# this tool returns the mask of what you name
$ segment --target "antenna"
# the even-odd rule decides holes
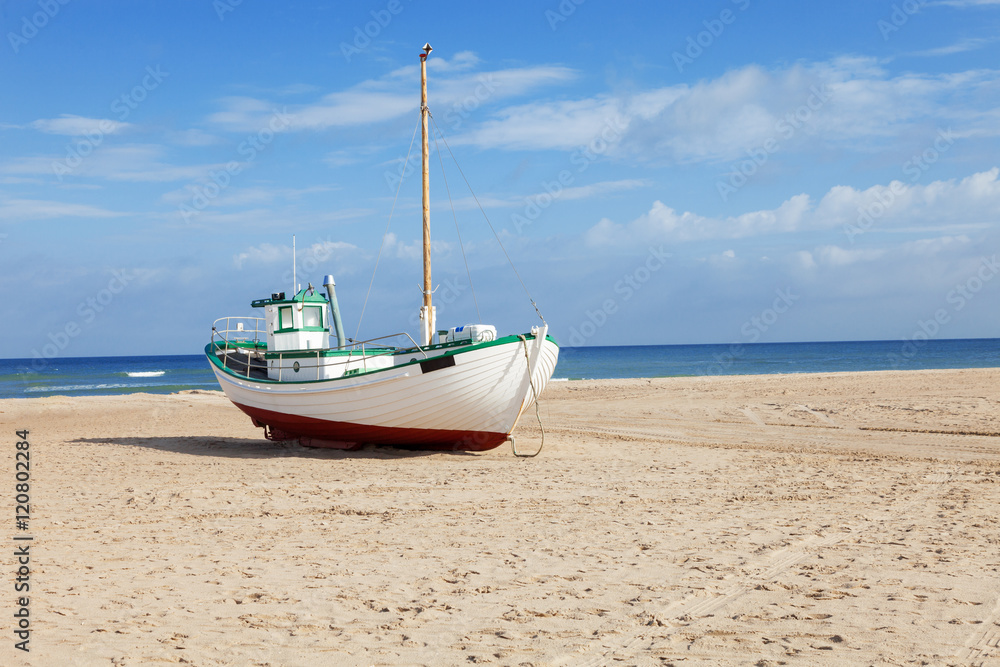
[[[295,236],[293,233],[293,248],[292,246],[293,254],[293,281],[292,292],[293,296],[296,294],[297,290],[296,286],[297,282],[296,275],[296,251]]]

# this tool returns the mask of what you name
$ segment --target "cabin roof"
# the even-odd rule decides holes
[[[303,303],[326,304],[328,299],[316,290],[311,294],[308,293],[310,289],[306,288],[299,291],[295,296],[290,299],[284,298],[284,293],[273,293],[270,298],[258,299],[251,302],[251,307],[258,308],[273,305]]]

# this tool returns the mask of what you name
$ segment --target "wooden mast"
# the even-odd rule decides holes
[[[436,328],[434,307],[432,303],[431,252],[429,197],[429,164],[428,121],[429,111],[427,105],[426,64],[427,57],[432,50],[428,42],[423,48],[424,52],[420,54],[421,68],[421,107],[420,105],[422,136],[422,192],[423,226],[423,304],[420,312],[421,326],[421,345],[429,345]]]

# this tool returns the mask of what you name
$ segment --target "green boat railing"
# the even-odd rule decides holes
[[[264,318],[229,316],[217,319],[213,325],[210,344],[225,371],[250,379],[252,369],[264,372],[276,371],[279,381],[284,380],[285,371],[290,371],[300,378],[299,372],[315,370],[315,379],[319,379],[320,369],[330,369],[337,366],[343,366],[345,371],[331,376],[341,377],[368,372],[370,361],[384,356],[410,353],[419,354],[425,359],[429,358],[427,352],[417,344],[410,334],[402,332],[359,341],[350,340],[347,349],[323,348],[304,350],[267,351],[267,332]],[[400,347],[374,343],[404,336],[411,345],[406,347]],[[234,354],[246,354],[246,362],[229,359]],[[347,367],[354,361],[362,364],[354,369]],[[231,368],[233,364],[246,368]],[[256,367],[254,361],[260,362]]]

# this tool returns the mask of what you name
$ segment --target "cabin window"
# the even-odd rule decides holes
[[[322,307],[308,306],[303,309],[303,324],[304,328],[322,328],[323,324],[323,311]]]
[[[294,328],[293,319],[292,307],[281,307],[279,310],[279,329],[290,329]]]

